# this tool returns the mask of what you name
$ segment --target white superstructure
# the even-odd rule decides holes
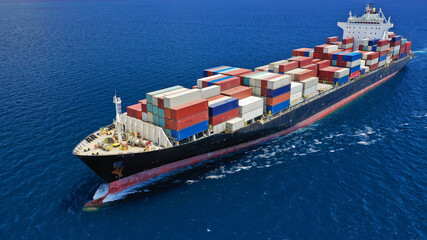
[[[349,38],[353,37],[354,41],[353,50],[358,50],[360,40],[367,38],[374,39],[386,39],[388,36],[388,30],[394,26],[390,21],[390,16],[388,20],[387,20],[382,12],[382,10],[376,11],[372,4],[368,4],[366,8],[363,16],[359,17],[353,16],[350,10],[349,17],[347,22],[338,22],[337,25],[343,29],[343,38]]]

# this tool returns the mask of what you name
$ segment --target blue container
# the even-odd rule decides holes
[[[402,36],[400,35],[399,35],[392,37],[391,43],[392,42],[397,42],[401,40],[402,38]]]
[[[165,126],[165,119],[163,118],[159,118],[159,125],[164,128]]]
[[[399,56],[399,58],[401,58],[405,57],[405,53],[401,53]]]
[[[160,108],[158,108],[158,114],[160,118],[164,118],[165,117],[164,113],[164,109]]]
[[[214,72],[218,73],[217,74],[227,71],[233,70],[237,70],[239,68],[231,67],[229,68],[222,69]]]
[[[156,115],[153,116],[153,121],[155,125],[159,125],[159,117]]]
[[[147,111],[149,112],[153,112],[153,105],[148,103],[147,106]]]
[[[267,89],[267,97],[273,98],[281,95],[286,93],[290,91],[291,86],[290,84],[285,86],[284,86],[274,90],[270,89]]]
[[[379,58],[379,62],[380,62],[386,59],[387,55],[383,55],[385,56],[380,56]]]
[[[361,75],[365,74],[365,69],[363,68],[360,69],[361,73],[360,72]]]
[[[182,129],[178,131],[174,130],[171,130],[171,136],[175,138],[179,141],[183,139],[187,138],[191,136],[204,131],[208,129],[209,127],[209,122],[208,120],[196,124],[187,128]]]
[[[214,85],[213,83],[228,79],[232,78],[234,76],[227,76],[222,78],[221,78],[210,81],[206,84],[209,86],[213,86]]]
[[[377,45],[373,45],[372,47],[372,51],[376,51],[377,49]]]
[[[153,114],[155,115],[159,115],[158,112],[158,107],[157,106],[153,106]]]
[[[357,65],[357,66],[350,68],[350,73],[352,73],[356,72],[360,70],[360,65]]]
[[[362,53],[356,52],[352,52],[348,53],[342,56],[342,60],[344,61],[351,62],[358,60],[362,58]]]
[[[332,56],[332,60],[338,60],[338,55],[345,52],[346,51],[341,51],[343,52],[334,53]]]
[[[228,98],[230,99],[223,100],[223,101],[212,104],[209,107],[209,116],[213,117],[218,115],[229,111],[234,109],[238,108],[238,99],[234,98]]]
[[[203,75],[204,77],[208,77],[208,72],[212,70],[213,69],[223,67],[227,67],[223,65],[224,66],[213,67],[215,68],[206,69],[203,71]],[[216,75],[218,73],[214,72],[213,71],[213,75]]]
[[[332,60],[331,63],[332,66],[336,66],[337,64],[337,60]]]
[[[266,110],[268,114],[271,110],[271,114],[274,114],[289,107],[290,105],[290,100],[286,100],[286,101],[280,103],[273,106],[267,105],[266,106]]]
[[[371,46],[378,44],[376,43],[381,39],[371,39],[373,40],[369,40],[368,45]]]
[[[349,75],[345,76],[341,78],[334,78],[334,84],[337,84],[337,82],[339,86],[340,85],[348,81],[349,79]]]

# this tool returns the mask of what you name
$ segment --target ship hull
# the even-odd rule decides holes
[[[303,105],[265,123],[257,122],[235,132],[216,134],[206,138],[201,139],[197,141],[166,149],[141,153],[109,156],[77,156],[87,165],[108,183],[110,183],[110,193],[123,190],[163,174],[219,156],[252,146],[289,133],[306,126],[332,112],[347,103],[353,100],[362,94],[394,76],[398,72],[413,58],[409,55],[384,68],[380,69],[371,73],[360,79]],[[114,164],[118,162],[123,166],[122,176],[120,177],[112,173]]]

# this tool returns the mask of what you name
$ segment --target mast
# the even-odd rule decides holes
[[[117,131],[119,144],[123,142],[122,137],[122,131],[121,126],[122,124],[120,118],[121,113],[122,115],[121,104],[121,98],[116,96],[116,93],[113,98],[113,102],[115,105],[116,114],[116,118],[114,122]]]

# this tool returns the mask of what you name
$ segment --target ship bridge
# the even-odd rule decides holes
[[[353,37],[354,41],[353,50],[358,50],[360,40],[367,38],[374,39],[386,39],[388,36],[388,30],[394,26],[390,21],[390,17],[386,19],[380,8],[378,12],[373,6],[373,4],[369,4],[366,8],[364,14],[360,17],[354,16],[350,10],[349,17],[346,22],[338,22],[337,25],[343,29],[343,38],[349,38]]]

